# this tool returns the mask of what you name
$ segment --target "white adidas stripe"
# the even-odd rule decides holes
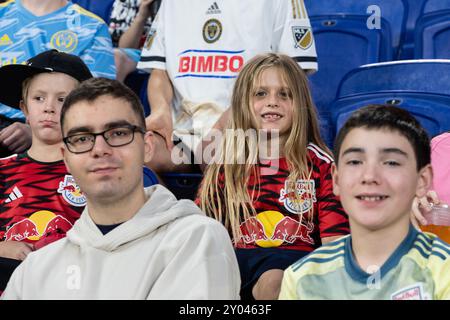
[[[327,153],[319,147],[313,143],[309,143],[307,147],[307,148],[315,153],[317,157],[323,160],[328,163],[332,163],[334,161],[332,157]]]

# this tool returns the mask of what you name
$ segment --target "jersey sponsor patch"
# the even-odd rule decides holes
[[[4,34],[4,35],[0,37],[0,46],[2,46],[11,45],[12,43],[12,42],[9,36],[7,35],[9,34]]]
[[[292,29],[293,36],[294,40],[294,44],[295,48],[300,48],[304,50],[308,49],[312,45],[313,41],[311,28],[307,27],[293,26]]]
[[[313,206],[314,202],[317,202],[316,196],[315,185],[315,180],[305,180],[301,179],[296,182],[295,191],[290,192],[289,188],[287,179],[285,183],[285,188],[281,188],[280,194],[279,201],[283,203],[285,208],[290,212],[297,214],[302,214],[307,212],[311,210]]]
[[[188,77],[213,78],[236,78],[244,63],[244,58],[242,54],[245,50],[235,51],[207,50],[202,50],[190,49],[178,54],[179,59],[178,64],[178,71],[175,78]]]
[[[425,293],[425,291],[422,283],[416,283],[416,284],[403,288],[399,290],[391,295],[391,300],[429,300],[429,295]]]
[[[205,23],[203,27],[203,39],[208,43],[213,43],[217,41],[220,37],[222,33],[222,25],[220,21],[216,19],[210,19],[205,22]]]
[[[65,175],[64,181],[59,183],[59,187],[57,191],[59,193],[61,193],[65,201],[74,206],[80,207],[86,205],[86,199],[84,195],[81,191],[79,186],[76,183],[72,175]]]
[[[51,37],[50,44],[51,46],[59,51],[66,52],[64,53],[69,53],[73,51],[77,46],[78,42],[78,38],[77,34],[69,30],[64,30],[62,31],[57,32]]]

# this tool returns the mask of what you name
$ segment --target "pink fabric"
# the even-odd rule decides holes
[[[433,189],[437,192],[440,200],[450,205],[450,133],[444,133],[438,136],[437,136],[431,140],[431,161],[434,173],[433,185]]]

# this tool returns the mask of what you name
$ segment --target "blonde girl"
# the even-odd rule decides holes
[[[330,170],[332,161],[329,151],[320,136],[317,117],[304,72],[293,59],[285,55],[271,53],[255,56],[242,69],[236,81],[232,95],[231,116],[214,160],[207,168],[197,202],[207,214],[224,223],[232,236],[241,271],[242,284],[241,299],[277,299],[284,269],[319,246],[349,232],[347,217],[338,199],[333,195]]]

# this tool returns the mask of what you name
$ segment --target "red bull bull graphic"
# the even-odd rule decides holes
[[[50,211],[44,210],[34,212],[31,216],[13,224],[12,226],[8,228],[5,234],[5,241],[19,241],[34,242],[40,240],[41,238],[56,234],[61,234],[63,235],[72,228],[72,224],[65,218],[59,215],[56,215]]]
[[[285,188],[281,188],[279,201],[283,203],[285,208],[290,212],[296,214],[301,214],[309,212],[312,208],[315,202],[317,202],[315,188],[315,180],[302,180],[304,179],[296,181],[295,191],[289,191],[288,181],[285,182]]]
[[[39,232],[37,231],[37,227],[35,223],[32,221],[28,219],[23,219],[22,221],[18,222],[13,225],[6,231],[5,236],[5,241],[23,241],[31,237],[39,236]]]
[[[248,245],[255,245],[266,248],[271,247],[277,247],[285,243],[292,244],[298,240],[314,245],[316,243],[310,235],[314,229],[314,225],[311,221],[307,221],[304,219],[301,221],[296,220],[277,211],[264,211],[253,217],[250,218],[243,222],[240,227],[242,232],[242,241]]]
[[[64,181],[59,183],[59,187],[57,191],[59,193],[61,193],[65,201],[70,204],[78,207],[85,206],[86,202],[86,199],[80,188],[76,183],[72,175],[65,175]]]

